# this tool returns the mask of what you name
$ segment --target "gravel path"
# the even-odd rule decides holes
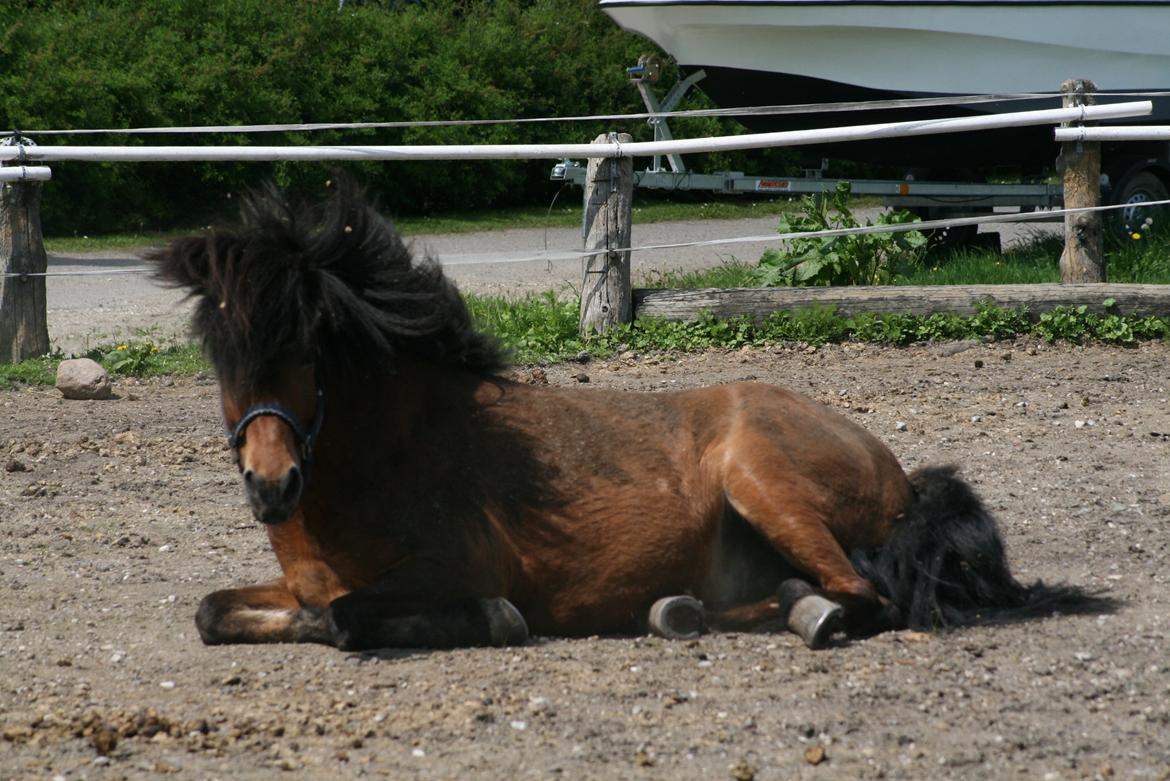
[[[152,335],[156,340],[180,338],[185,334],[189,311],[178,292],[157,287],[143,274],[109,274],[51,277],[48,283],[48,318],[51,343],[68,353],[130,337]],[[440,259],[463,291],[509,295],[580,287],[580,259],[565,257],[565,251],[581,248],[580,229],[512,230],[412,237],[415,247]],[[732,259],[755,262],[769,245],[766,241],[741,244],[640,251],[632,259],[634,280],[643,280],[662,272],[709,268]],[[765,236],[775,233],[776,218],[635,224],[633,240],[636,247],[747,236]],[[50,271],[95,271],[146,267],[137,252],[52,255],[49,260]],[[1001,225],[986,228],[999,231],[1008,243],[1039,229],[1035,225]],[[873,216],[863,210],[860,215],[863,220]],[[510,262],[517,258],[535,258],[521,262]]]

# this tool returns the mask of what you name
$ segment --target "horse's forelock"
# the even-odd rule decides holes
[[[343,180],[321,206],[295,210],[273,186],[256,189],[243,200],[239,225],[200,237],[178,239],[156,257],[156,277],[199,298],[194,324],[222,380],[238,388],[259,386],[292,362],[323,359],[334,372],[403,348],[425,358],[457,364],[488,374],[503,366],[502,356],[492,340],[474,332],[463,301],[435,262],[414,263],[411,251],[391,225],[368,205],[356,184]]]

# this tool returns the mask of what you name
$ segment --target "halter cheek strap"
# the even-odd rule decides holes
[[[279,418],[290,427],[301,453],[301,468],[307,481],[313,454],[313,449],[323,422],[324,408],[324,390],[318,389],[316,396],[316,409],[308,430],[303,427],[293,412],[283,405],[273,402],[258,403],[247,409],[234,428],[229,431],[229,445],[236,453],[239,466],[239,448],[245,443],[245,430],[249,424],[257,418],[264,416],[273,416]]]

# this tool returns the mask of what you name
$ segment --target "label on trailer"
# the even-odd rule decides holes
[[[779,190],[786,190],[790,189],[791,184],[789,180],[761,179],[756,182],[756,191]]]

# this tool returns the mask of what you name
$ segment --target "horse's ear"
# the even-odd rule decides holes
[[[215,237],[192,236],[174,240],[165,248],[151,252],[147,257],[148,261],[154,264],[153,277],[164,285],[186,289],[191,296],[205,296],[213,293],[210,282],[211,270],[211,256],[214,250]]]

